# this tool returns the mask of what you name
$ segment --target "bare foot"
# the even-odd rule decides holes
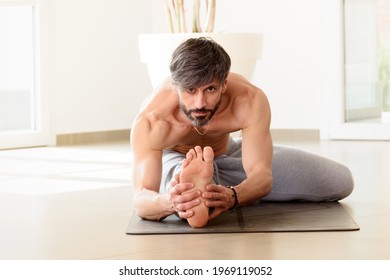
[[[183,166],[182,171],[180,175],[180,182],[193,182],[196,189],[200,190],[201,192],[205,191],[205,186],[211,182],[213,174],[213,163],[214,155],[213,151],[211,147],[205,147],[202,152],[201,146],[197,146],[193,149],[192,149],[187,153],[186,158],[183,162]],[[193,208],[194,212],[194,215],[188,219],[188,222],[192,227],[197,228],[206,226],[208,221],[209,211],[208,207],[205,205],[203,200],[201,197],[201,204],[200,204]]]

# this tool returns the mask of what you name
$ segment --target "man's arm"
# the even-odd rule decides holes
[[[137,119],[131,131],[131,144],[133,159],[134,208],[139,217],[150,220],[161,220],[170,215],[176,212],[182,218],[189,218],[195,213],[191,209],[200,203],[199,197],[200,191],[188,192],[195,186],[191,183],[179,183],[176,175],[172,182],[173,187],[168,194],[159,194],[162,170],[162,149],[160,146],[164,139],[169,128],[164,128],[164,124],[156,125],[154,130],[149,120],[141,117]]]
[[[160,195],[159,192],[162,168],[162,151],[153,146],[153,132],[148,120],[142,118],[137,120],[132,128],[131,135],[131,144],[133,160],[133,173],[134,195],[134,207],[136,212],[139,217],[150,220],[160,220],[174,213],[174,209],[171,208],[172,205],[169,194]]]
[[[269,129],[271,116],[269,104],[265,95],[260,89],[253,87],[255,93],[251,99],[244,99],[233,109],[239,121],[243,124],[242,135],[242,159],[243,165],[247,178],[237,186],[233,186],[238,194],[238,201],[239,205],[245,205],[256,201],[270,193],[272,186],[272,165],[273,147],[272,140]],[[234,192],[226,186],[211,184],[205,187],[207,191],[202,195],[206,200],[206,206],[211,207],[215,207],[215,211],[208,218],[213,219],[234,206]]]
[[[243,166],[247,177],[242,183],[235,187],[238,194],[240,205],[250,204],[256,201],[270,193],[272,188],[272,167],[273,147],[271,135],[269,130],[271,117],[270,107],[266,96],[259,88],[253,100],[250,104],[247,112],[251,112],[246,125],[242,131],[242,156]]]

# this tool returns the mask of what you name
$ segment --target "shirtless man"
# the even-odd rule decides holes
[[[160,85],[138,114],[131,131],[131,144],[133,155],[134,208],[137,214],[142,218],[152,220],[160,220],[175,213],[194,227],[204,227],[208,221],[235,207],[251,204],[261,199],[282,201],[293,200],[332,201],[344,198],[353,191],[353,179],[348,168],[338,163],[303,151],[285,147],[273,146],[269,129],[271,116],[269,103],[264,92],[240,75],[230,72],[230,57],[219,44],[207,38],[185,40],[173,53],[170,67],[171,76]],[[231,139],[230,133],[241,130],[242,139]],[[209,214],[209,208],[214,210]]]

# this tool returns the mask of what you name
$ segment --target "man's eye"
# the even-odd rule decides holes
[[[187,92],[190,93],[194,93],[195,91],[195,89],[191,88],[187,89]]]
[[[209,92],[214,92],[215,91],[215,87],[208,87],[207,90]]]

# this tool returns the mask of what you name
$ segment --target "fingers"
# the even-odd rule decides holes
[[[212,208],[222,208],[228,210],[231,203],[226,199],[227,200],[207,200],[204,202],[207,207]]]
[[[202,193],[202,197],[207,200],[216,201],[221,201],[218,206],[221,206],[222,204],[226,204],[227,201],[228,203],[231,199],[228,192],[227,193],[228,189],[226,187],[219,185],[210,184],[206,186],[206,192],[204,192]]]
[[[207,186],[205,187],[208,192],[218,192],[220,193],[224,191],[227,188],[221,185],[211,184],[207,184],[209,185],[205,185]]]
[[[173,187],[177,185],[178,183],[179,185],[180,180],[180,176],[179,174],[175,174],[170,183],[171,185],[171,187]]]
[[[223,213],[229,210],[230,206],[231,208],[232,200],[231,195],[228,194],[230,190],[226,187],[219,185],[211,184],[206,186],[206,192],[202,192],[202,198],[204,198],[205,202],[204,202],[206,206],[210,208],[214,208],[215,210],[210,214],[209,219],[213,219]]]
[[[173,205],[176,206],[179,204],[183,204],[188,205],[185,203],[187,203],[196,199],[199,199],[201,195],[201,191],[197,190],[183,194],[176,194],[174,189],[171,193],[171,197],[173,198]],[[183,206],[185,207],[181,207],[180,210],[185,210],[189,208],[191,208]]]
[[[180,203],[174,202],[173,203],[174,210],[177,212],[180,218],[187,219],[193,216],[194,214],[194,210],[193,212],[192,208],[200,204],[201,202],[202,201],[198,198],[199,199],[193,199],[187,202]],[[179,197],[181,198],[185,195],[183,195]],[[177,200],[180,201],[180,199]]]
[[[192,210],[189,210],[185,211],[181,211],[177,212],[180,218],[185,219],[187,219],[193,216],[194,215],[194,211]]]
[[[226,211],[222,208],[214,208],[216,209],[212,212],[211,213],[209,216],[209,220],[211,220],[217,217],[221,214],[225,212]]]
[[[173,184],[171,189],[170,191],[172,195],[180,195],[194,188],[194,184],[192,182],[189,182],[185,183],[179,183]],[[174,183],[172,180],[171,184]]]
[[[176,204],[175,208],[176,212],[181,212],[192,211],[191,209],[196,206],[200,204],[201,202],[201,200],[199,199],[195,199],[187,202],[181,203]]]
[[[172,203],[171,207],[175,210],[174,211],[178,213],[179,217],[186,219],[194,215],[194,210],[190,210],[201,203],[200,197],[202,193],[198,190],[187,192],[195,187],[193,183],[177,183],[178,178],[171,180],[172,187],[169,193]]]

